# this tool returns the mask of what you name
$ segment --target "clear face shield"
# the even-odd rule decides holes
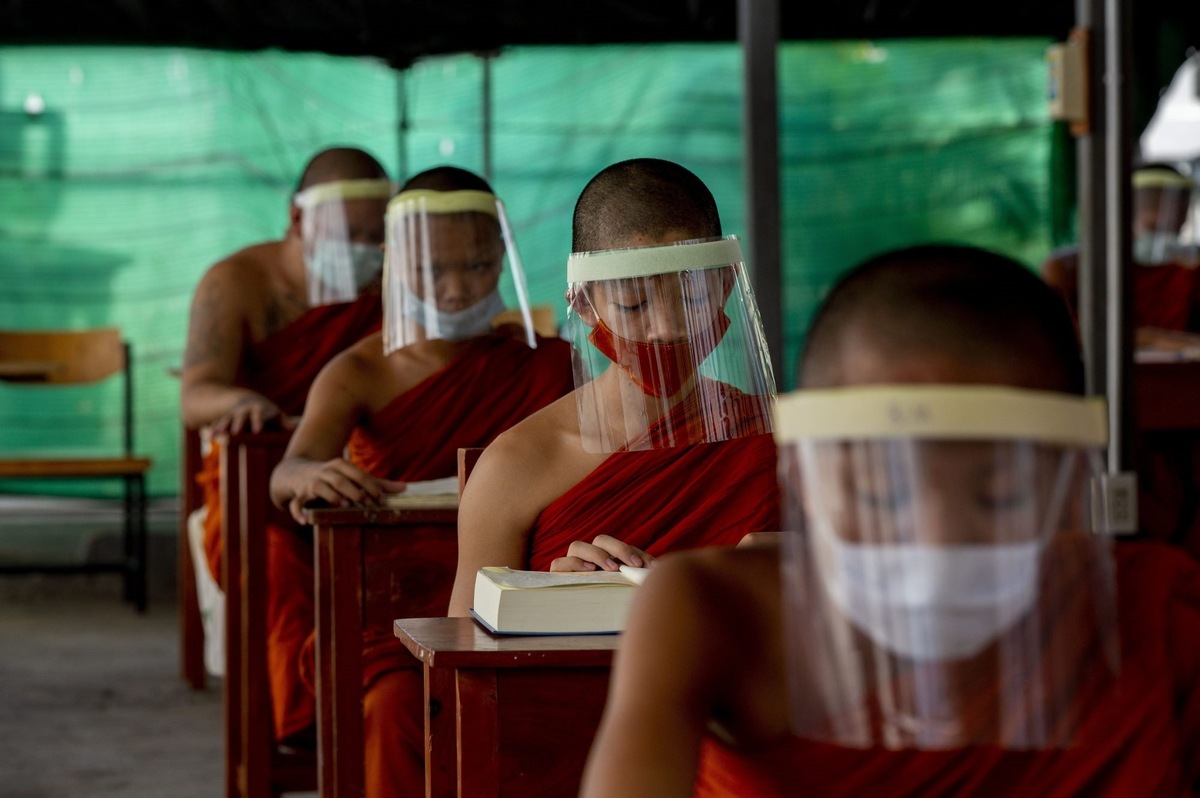
[[[584,449],[595,452],[651,449],[720,441],[770,432],[775,386],[760,317],[749,283],[737,238],[729,237],[659,246],[572,254],[568,263],[568,312],[566,326],[572,340],[577,403]]]
[[[536,341],[524,273],[502,203],[491,193],[470,190],[452,191],[413,190],[400,193],[388,204],[386,223],[386,247],[384,285],[384,353],[418,342],[433,339],[466,340],[502,328],[535,348]],[[514,297],[516,305],[510,309],[503,296]]]
[[[1102,401],[1053,393],[982,386],[882,386],[799,392],[780,399],[776,421],[784,530],[782,576],[792,732],[849,747],[940,749],[979,744],[1018,750],[1068,746],[1083,712],[1092,707],[1116,671],[1118,657],[1112,556],[1108,540],[1094,530],[1093,487],[1108,426]]]
[[[1165,265],[1200,266],[1200,243],[1192,206],[1194,191],[1192,180],[1167,169],[1148,168],[1135,172],[1133,179],[1133,216],[1134,222],[1133,261],[1141,265]]]
[[[307,274],[309,303],[312,307],[354,301],[362,289],[378,279],[383,263],[382,251],[384,212],[393,188],[388,180],[339,180],[315,185],[297,194],[293,201],[301,214],[301,234]]]

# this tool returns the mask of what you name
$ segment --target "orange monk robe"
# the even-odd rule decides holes
[[[382,307],[379,293],[363,294],[353,302],[314,307],[289,325],[246,349],[234,385],[256,391],[276,404],[285,416],[301,415],[311,383],[324,365],[339,353],[368,335],[379,330],[382,322]],[[206,556],[210,570],[219,585],[222,581],[223,538],[220,521],[219,448],[214,446],[205,456],[201,469],[196,478],[202,489],[207,510],[204,539]]]
[[[536,519],[529,533],[527,568],[546,571],[554,559],[565,555],[570,543],[607,533],[658,557],[667,552],[714,545],[736,545],[747,533],[779,530],[779,499],[774,438],[765,432],[722,442],[613,453],[585,478],[545,508]],[[366,776],[368,797],[418,795],[423,788],[423,682],[419,669],[382,674],[366,694]],[[709,409],[717,399],[731,403],[727,418],[739,419],[732,433],[765,430],[771,402],[763,397],[747,396],[725,386],[706,392]],[[668,438],[683,442],[698,436],[703,422],[693,403],[678,406],[667,423],[658,424],[645,434],[657,440]]]
[[[1007,751],[990,745],[943,751],[854,749],[792,737],[762,751],[736,751],[712,737],[705,739],[695,795],[747,798],[793,795],[830,796],[1112,796],[1182,796],[1200,791],[1200,565],[1179,550],[1161,543],[1121,543],[1116,546],[1121,660],[1121,673],[1098,700],[1088,700],[1075,746],[1049,751]]]
[[[415,482],[455,476],[458,448],[483,448],[505,430],[569,392],[574,387],[569,344],[559,339],[539,338],[535,349],[510,336],[497,334],[473,339],[446,367],[400,395],[353,432],[347,447],[351,463],[380,478]],[[268,657],[277,735],[281,739],[308,728],[315,722],[314,675],[315,664],[313,551],[311,543],[287,529],[269,528],[271,582],[268,624]],[[373,662],[393,660],[403,648],[389,627],[366,629],[369,659],[364,663],[370,680]],[[423,597],[433,614],[444,614],[452,585],[446,583],[443,595]],[[367,561],[367,572],[388,572],[387,562]]]

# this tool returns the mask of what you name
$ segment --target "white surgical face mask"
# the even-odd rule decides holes
[[[1176,260],[1178,247],[1177,235],[1165,232],[1140,233],[1134,238],[1132,255],[1134,262],[1144,265],[1154,265],[1172,262]]]
[[[361,289],[370,284],[380,273],[383,263],[383,253],[378,245],[352,242],[329,238],[314,241],[306,262],[310,275],[310,282],[321,295],[312,297],[314,304],[353,300]]]
[[[1034,541],[1014,544],[960,545],[937,546],[918,544],[871,545],[846,543],[830,527],[817,531],[812,544],[818,548],[818,561],[826,591],[837,608],[856,626],[879,645],[900,656],[924,662],[968,658],[980,652],[1027,613],[1036,599],[1041,543]]]
[[[498,289],[496,289],[482,300],[464,310],[452,312],[441,311],[434,305],[420,299],[411,291],[403,291],[403,315],[423,326],[431,337],[438,337],[449,340],[462,340],[483,335],[491,331],[492,319],[507,308]]]

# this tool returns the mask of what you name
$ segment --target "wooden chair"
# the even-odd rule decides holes
[[[320,794],[325,798],[357,798],[364,795],[362,679],[362,633],[368,625],[389,629],[395,617],[445,616],[457,566],[457,508],[415,506],[403,508],[367,508],[310,510],[316,546],[316,624]],[[459,493],[483,449],[458,450]],[[369,563],[386,563],[386,567],[370,568]]]
[[[121,374],[122,404],[122,431],[120,452],[100,456],[91,452],[68,455],[33,452],[26,456],[0,458],[0,479],[48,479],[121,480],[123,484],[123,555],[119,560],[104,563],[7,565],[0,567],[0,573],[89,573],[115,571],[123,574],[123,598],[134,603],[140,613],[145,611],[147,602],[146,567],[147,544],[145,476],[153,460],[134,456],[133,435],[134,422],[132,372],[130,348],[117,328],[100,328],[86,331],[0,331],[0,379],[28,384],[18,390],[47,391],[63,386],[93,383]]]
[[[289,514],[274,507],[269,498],[269,478],[276,464],[281,460],[292,433],[280,430],[259,433],[244,432],[217,437],[221,447],[220,486],[224,543],[224,573],[222,581],[226,604],[226,672],[224,686],[226,754],[226,795],[247,798],[263,798],[286,792],[315,790],[317,785],[316,752],[281,748],[274,738],[267,659],[267,524],[293,525]]]

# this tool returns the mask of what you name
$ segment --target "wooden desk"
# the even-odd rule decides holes
[[[395,633],[422,664],[425,682],[426,796],[556,796],[577,794],[588,751],[598,728],[607,693],[610,668],[619,635],[543,636],[493,636],[469,618],[419,618],[395,620]]]
[[[225,640],[226,671],[224,680],[227,795],[256,798],[281,792],[310,790],[315,784],[315,758],[309,753],[286,754],[275,744],[267,663],[267,524],[295,525],[290,516],[274,507],[269,498],[269,481],[272,470],[281,459],[291,435],[290,429],[259,432],[230,433],[216,437],[220,450],[220,484],[222,527],[224,539],[223,582],[226,598]]]
[[[0,380],[15,382],[45,382],[54,374],[63,370],[66,366],[60,361],[2,359],[0,363]]]
[[[362,681],[363,628],[390,629],[395,616],[445,616],[457,564],[457,505],[432,499],[402,508],[365,508],[310,510],[307,518],[314,528],[316,600],[316,667],[318,731],[318,782],[322,798],[357,798],[364,795]]]

